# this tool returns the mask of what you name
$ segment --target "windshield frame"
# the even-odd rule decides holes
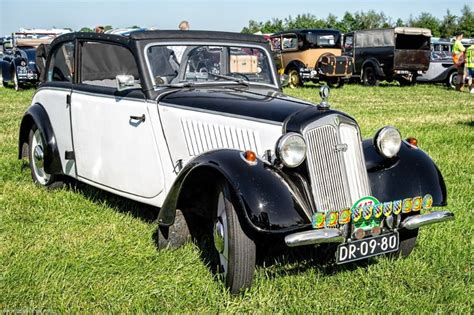
[[[280,89],[279,82],[277,79],[275,67],[272,55],[265,46],[248,43],[237,42],[217,41],[198,41],[188,40],[182,41],[159,41],[147,43],[142,50],[144,56],[148,74],[153,86],[153,90],[157,91],[166,88],[166,86],[158,85],[156,84],[147,52],[149,47],[154,46],[221,46],[247,48],[256,48],[261,50],[266,56],[269,63],[269,67],[271,72],[271,76],[274,84],[248,81],[244,81],[250,86],[262,86]],[[234,81],[211,81],[199,82],[185,81],[188,82],[192,82],[194,86],[205,85],[214,85],[218,86],[226,84],[227,85],[242,85]]]

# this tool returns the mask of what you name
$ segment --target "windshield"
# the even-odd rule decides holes
[[[240,84],[244,85],[255,84],[266,84],[275,85],[272,69],[272,63],[264,49],[254,47],[203,45],[188,45],[170,46],[156,45],[147,47],[146,55],[155,87],[175,85],[186,85],[206,83],[217,84]]]

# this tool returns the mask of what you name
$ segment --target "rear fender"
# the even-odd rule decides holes
[[[366,60],[365,60],[362,65],[361,68],[361,77],[363,76],[363,72],[365,67],[370,66],[372,66],[379,77],[384,77],[385,75],[381,66],[378,60],[374,58],[370,58]]]

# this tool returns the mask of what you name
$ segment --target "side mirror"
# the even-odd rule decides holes
[[[289,75],[285,74],[281,74],[283,75],[280,75],[280,81],[281,87],[285,87],[289,86],[289,82],[290,80]]]
[[[117,87],[118,91],[122,91],[132,89],[136,87],[135,82],[134,76],[132,75],[117,75],[116,77]]]

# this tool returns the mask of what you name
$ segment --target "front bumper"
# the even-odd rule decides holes
[[[285,242],[287,246],[292,247],[325,243],[343,243],[345,240],[344,234],[341,229],[333,228],[325,228],[323,229],[307,231],[290,234],[285,237]],[[452,220],[454,219],[454,213],[447,211],[435,211],[430,213],[411,216],[407,217],[399,224],[398,228],[412,230],[422,226]]]

